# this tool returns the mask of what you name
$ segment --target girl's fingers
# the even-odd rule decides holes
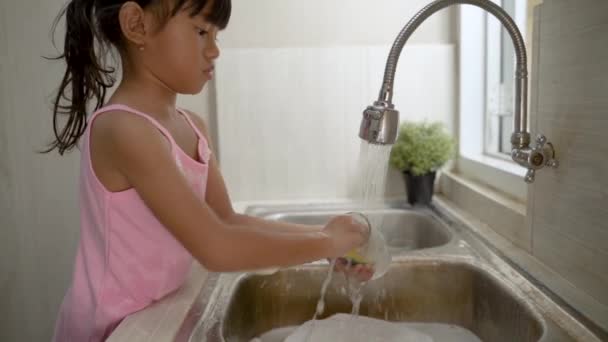
[[[358,280],[362,281],[366,281],[372,278],[373,274],[373,269],[371,266],[367,265],[363,267],[362,267],[358,270],[357,271],[355,275]]]
[[[349,265],[347,260],[343,258],[337,258],[335,265],[334,272],[342,272],[348,276],[354,277],[360,281],[366,281],[372,278],[373,274],[373,265],[358,264],[354,265]]]
[[[374,273],[372,268],[367,268],[361,272],[361,279],[364,281],[366,281],[372,278],[373,274]]]

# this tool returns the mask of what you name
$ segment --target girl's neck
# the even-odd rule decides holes
[[[142,111],[159,119],[168,119],[175,115],[177,94],[167,86],[151,74],[127,72],[125,71],[122,79],[116,90],[109,99],[108,104],[123,104]]]

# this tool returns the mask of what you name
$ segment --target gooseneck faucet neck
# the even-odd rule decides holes
[[[525,181],[531,183],[534,179],[536,170],[549,166],[554,168],[558,166],[553,146],[541,133],[536,137],[534,146],[530,147],[530,134],[527,129],[528,114],[527,110],[528,77],[526,48],[521,34],[513,20],[502,8],[489,0],[437,0],[432,2],[419,11],[405,26],[398,35],[390,51],[385,70],[384,77],[378,100],[364,110],[359,133],[360,137],[372,144],[393,144],[396,140],[399,121],[399,114],[392,102],[392,98],[394,90],[394,81],[398,60],[405,44],[416,29],[429,17],[436,12],[451,5],[460,4],[472,5],[480,8],[488,12],[498,19],[506,29],[510,36],[514,45],[516,57],[514,111],[514,131],[511,137],[512,150],[511,157],[518,164],[528,169]]]
[[[437,11],[455,4],[464,4],[473,5],[482,8],[496,17],[506,29],[513,41],[516,57],[515,112],[515,117],[514,122],[515,132],[527,132],[527,58],[525,44],[521,34],[513,20],[502,8],[491,1],[485,0],[438,0],[429,4],[419,11],[405,26],[401,31],[395,40],[391,49],[386,65],[383,81],[378,100],[380,102],[392,103],[394,80],[398,61],[402,51],[406,43],[415,30],[428,18]]]

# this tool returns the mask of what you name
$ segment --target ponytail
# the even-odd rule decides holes
[[[66,30],[63,53],[54,59],[65,59],[66,69],[53,104],[53,127],[55,139],[44,152],[49,152],[57,148],[60,154],[71,150],[76,144],[86,129],[87,105],[91,99],[95,102],[95,110],[101,107],[105,100],[107,88],[112,87],[115,81],[112,75],[114,69],[105,67],[103,63],[105,56],[104,41],[98,33],[94,15],[95,0],[72,0],[56,19],[53,28],[53,33],[60,18],[65,15],[66,21]],[[60,129],[60,117],[66,117],[65,125]]]
[[[66,63],[66,69],[53,104],[53,128],[55,139],[43,152],[48,153],[57,148],[60,154],[70,150],[76,145],[86,129],[89,100],[95,103],[94,110],[101,108],[105,104],[106,90],[115,84],[114,69],[105,65],[108,51],[114,46],[120,51],[123,43],[119,20],[119,12],[126,0],[71,0],[67,6],[60,12],[53,25],[52,32],[54,33],[60,19],[65,16],[66,22],[66,31],[63,52],[60,56],[51,59],[59,60],[64,59]],[[176,14],[181,10],[188,10],[190,15],[194,16],[201,13],[209,1],[213,1],[212,12],[206,16],[208,20],[223,29],[228,23],[231,11],[231,0],[173,0],[173,8],[163,19]],[[161,10],[166,0],[132,0],[144,9],[156,4]],[[63,118],[67,119],[62,128],[60,122]]]

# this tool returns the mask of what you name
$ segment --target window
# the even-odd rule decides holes
[[[514,98],[515,52],[510,36],[498,20],[491,15],[486,15],[486,96],[484,149],[484,153],[491,156],[509,159],[511,148],[510,137],[513,130],[513,124],[514,108],[513,104]],[[526,40],[526,0],[503,0],[497,2],[516,22]]]
[[[510,37],[499,21],[492,15],[474,6],[462,5],[460,9],[459,58],[459,122],[459,156],[455,170],[467,177],[478,180],[522,201],[527,198],[527,187],[523,180],[526,170],[512,161],[510,157],[510,137],[513,129],[514,101],[514,48]],[[539,3],[541,0],[493,0],[510,14],[518,26],[525,40],[529,41],[530,14],[534,3]],[[527,43],[528,60],[531,60],[532,51]]]

